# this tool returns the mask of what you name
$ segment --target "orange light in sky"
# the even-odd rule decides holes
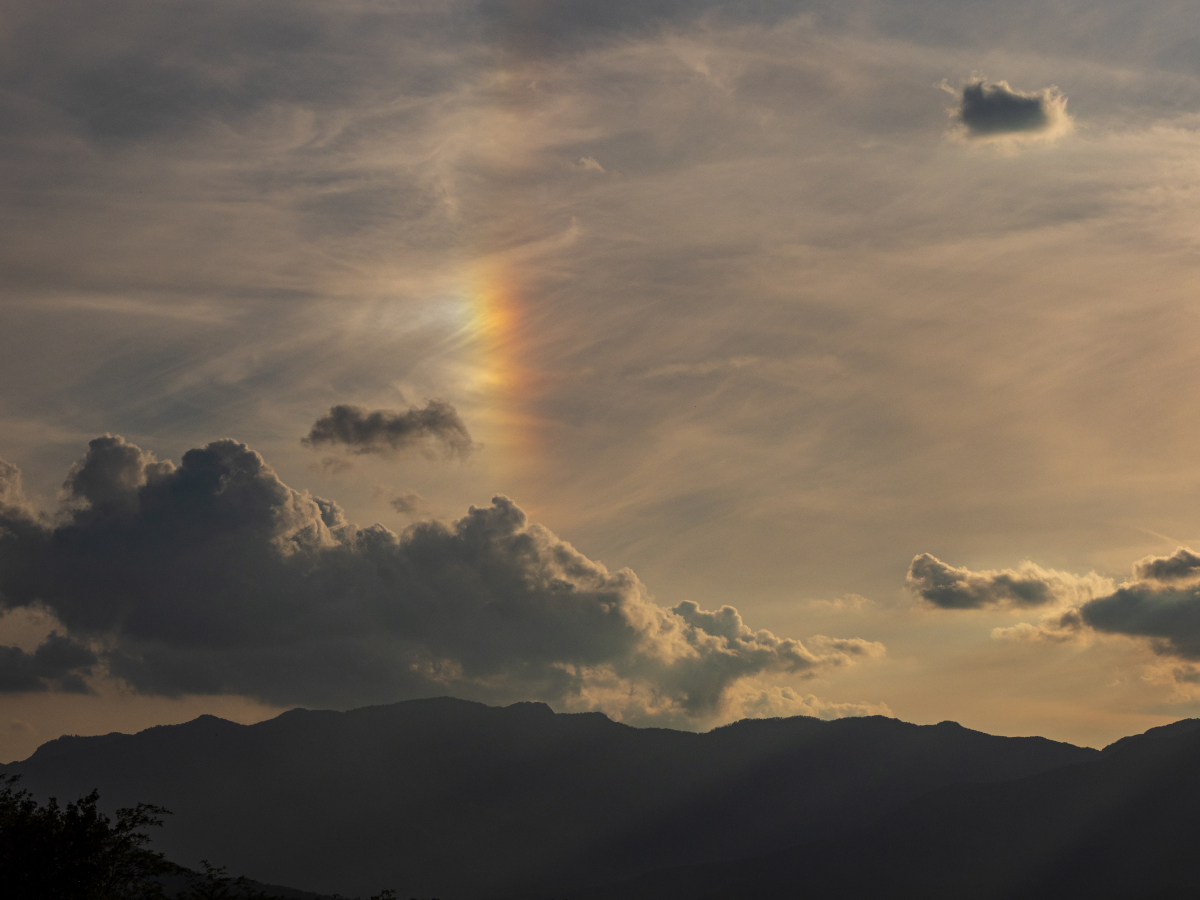
[[[500,440],[518,459],[527,458],[532,448],[530,420],[525,405],[533,388],[532,374],[527,362],[526,322],[520,280],[511,262],[494,258],[479,262],[473,267],[468,292],[473,331],[479,352],[480,374],[479,384],[493,413],[493,422],[498,431]]]

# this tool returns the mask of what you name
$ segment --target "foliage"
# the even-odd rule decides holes
[[[163,826],[162,816],[171,814],[166,809],[146,803],[117,810],[115,823],[97,809],[99,794],[95,790],[62,809],[54,797],[42,806],[27,791],[16,789],[20,775],[0,775],[0,896],[5,900],[165,900],[169,896],[177,900],[276,900],[244,876],[232,878],[225,869],[202,860],[202,872],[190,871],[167,861],[162,854],[146,848],[151,839],[144,829]],[[164,892],[162,876],[183,876],[188,886],[178,891]],[[398,900],[394,891],[386,890],[370,900]]]
[[[164,896],[156,877],[176,870],[161,854],[147,849],[150,839],[144,829],[162,826],[162,816],[169,814],[165,809],[145,803],[117,810],[115,822],[97,810],[98,794],[96,790],[63,808],[52,797],[43,807],[25,791],[15,788],[20,776],[0,775],[0,880],[7,900],[145,900]]]
[[[228,876],[226,867],[215,867],[207,860],[202,860],[203,873],[187,872],[189,886],[187,890],[177,895],[177,900],[272,900],[266,893],[255,888],[253,883],[243,875],[235,879]]]

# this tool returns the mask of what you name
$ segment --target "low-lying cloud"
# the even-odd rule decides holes
[[[329,414],[317,420],[302,442],[312,447],[337,446],[356,454],[391,454],[416,446],[439,447],[450,456],[466,456],[478,448],[453,405],[432,399],[424,408],[414,407],[402,412],[387,410],[368,411],[354,405],[338,405],[331,408]]]
[[[914,557],[906,577],[908,588],[920,598],[933,606],[945,609],[978,609],[988,607],[1042,607],[1065,602],[1076,602],[1111,590],[1112,582],[1093,573],[1086,576],[1077,576],[1066,572],[1044,569],[1026,560],[1014,569],[976,571],[951,566],[927,553]]]
[[[177,467],[114,435],[95,439],[64,485],[65,503],[53,525],[35,515],[20,493],[15,467],[0,468],[0,601],[5,609],[38,607],[51,613],[68,633],[28,656],[13,656],[12,671],[34,690],[66,674],[44,667],[67,639],[94,656],[65,659],[80,672],[97,662],[137,691],[153,694],[239,694],[278,704],[352,705],[444,693],[495,701],[535,697],[575,708],[600,708],[634,721],[708,720],[758,695],[744,684],[779,674],[805,677],[885,653],[882,645],[860,639],[814,638],[810,646],[747,626],[733,605],[710,612],[687,600],[670,609],[657,605],[632,570],[609,571],[528,518],[515,502],[499,496],[453,523],[422,521],[398,535],[379,525],[364,528],[348,523],[337,504],[287,487],[258,453],[231,439],[186,452]]]
[[[1112,594],[1087,603],[1079,610],[1084,622],[1096,631],[1151,639],[1151,645],[1157,653],[1194,661],[1200,660],[1200,585],[1179,588],[1146,583],[1136,583],[1122,586]]]
[[[1200,662],[1200,554],[1182,547],[1169,556],[1149,556],[1132,564],[1132,579],[1119,585],[1094,573],[1082,576],[1040,568],[1027,561],[1014,570],[976,572],[949,566],[927,553],[914,558],[907,577],[910,589],[929,604],[944,609],[1013,608],[1045,608],[1040,621],[993,629],[993,637],[1014,640],[1063,642],[1090,638],[1097,633],[1147,639],[1156,655]]]
[[[960,103],[954,115],[967,139],[988,141],[1049,139],[1057,137],[1073,128],[1073,122],[1066,110],[1066,99],[1057,88],[1052,87],[1033,92],[1025,92],[1014,89],[1005,81],[990,83],[983,79],[977,79],[969,82],[957,93]]]

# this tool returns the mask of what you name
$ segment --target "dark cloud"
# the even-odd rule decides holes
[[[1180,581],[1200,576],[1200,556],[1185,548],[1178,548],[1175,553],[1167,557],[1147,557],[1134,563],[1133,570],[1135,578],[1142,580],[1169,581]]]
[[[400,536],[378,525],[363,529],[348,523],[336,504],[286,487],[258,454],[230,439],[187,452],[176,468],[118,437],[107,435],[95,440],[66,483],[68,495],[57,525],[40,524],[23,513],[0,515],[0,595],[6,608],[37,605],[53,613],[74,637],[96,643],[110,672],[144,693],[236,693],[278,703],[347,705],[447,692],[487,699],[537,698],[606,706],[610,700],[632,716],[708,716],[720,710],[739,680],[764,673],[808,674],[882,652],[882,646],[859,640],[810,650],[799,642],[747,627],[731,605],[710,613],[687,601],[670,610],[656,605],[632,571],[610,572],[535,523],[504,496],[452,523],[420,522]]]
[[[90,673],[99,660],[94,652],[82,644],[53,631],[31,654],[13,646],[0,646],[0,693],[47,691],[52,688],[60,691],[74,693],[88,693],[88,688],[82,677]]]
[[[926,553],[913,558],[906,579],[911,590],[924,600],[938,607],[949,609],[971,609],[1008,604],[1026,607],[1046,605],[1058,597],[1058,585],[1049,574],[1032,566],[1020,572],[1013,570],[974,572],[965,568],[955,568]]]
[[[1055,88],[1030,93],[1014,90],[1004,80],[992,84],[980,79],[969,83],[962,88],[957,117],[968,137],[990,139],[1018,136],[1042,135],[1049,136],[1063,130],[1071,122],[1065,111],[1066,100]]]
[[[450,455],[466,456],[477,447],[453,406],[435,399],[422,408],[412,408],[403,412],[384,410],[368,411],[357,406],[345,405],[334,406],[327,415],[318,420],[302,442],[311,446],[332,445],[344,447],[354,453],[392,453],[425,442],[439,445]]]
[[[1087,602],[1079,609],[1083,621],[1097,631],[1150,638],[1157,653],[1191,660],[1200,660],[1200,585],[1184,588],[1165,587],[1152,584],[1132,584],[1123,586],[1110,595]]]
[[[1168,557],[1146,557],[1133,565],[1134,580],[1118,586],[1094,573],[1084,576],[1042,569],[1026,562],[1017,571],[981,572],[952,568],[926,553],[914,559],[907,578],[911,588],[926,601],[943,608],[977,608],[985,606],[1047,607],[1039,622],[994,629],[993,638],[1063,642],[1084,639],[1095,632],[1149,639],[1153,650],[1160,655],[1195,661],[1200,659],[1200,584],[1195,580],[1200,574],[1200,556],[1183,547]]]

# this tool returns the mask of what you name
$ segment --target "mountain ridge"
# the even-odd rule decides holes
[[[751,896],[829,900],[844,897],[887,897],[896,900],[957,900],[1165,900],[1200,895],[1200,873],[1194,864],[1194,848],[1200,841],[1200,824],[1193,813],[1200,803],[1200,728],[1191,724],[1127,738],[1110,754],[1007,782],[944,785],[860,829],[765,856],[655,872],[634,880],[578,893],[575,900],[731,900]]]
[[[128,735],[64,737],[41,746],[26,760],[4,767],[38,795],[68,797],[98,788],[109,809],[146,800],[175,811],[155,845],[184,866],[205,858],[259,881],[325,893],[370,894],[391,886],[405,895],[474,900],[530,891],[547,896],[618,881],[670,866],[743,857],[854,829],[948,782],[1006,780],[1099,756],[1099,751],[1036,737],[1002,738],[950,724],[920,726],[881,716],[827,721],[811,717],[743,720],[702,733],[627,726],[596,713],[558,714],[539,702],[497,708],[448,697],[338,711],[296,709],[248,726],[209,716]]]

